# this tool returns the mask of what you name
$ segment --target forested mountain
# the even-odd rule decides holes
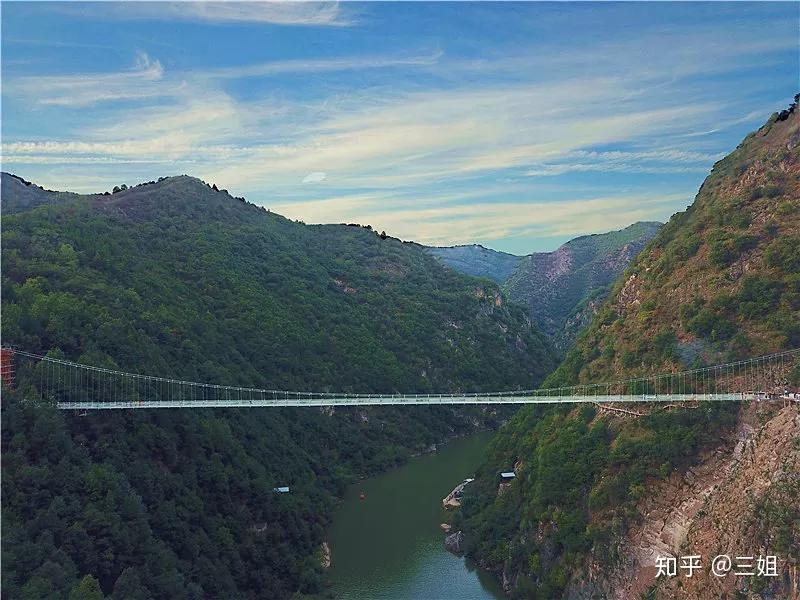
[[[555,366],[547,343],[521,309],[506,305],[497,286],[448,270],[417,246],[381,236],[365,227],[311,226],[293,222],[187,176],[172,177],[107,194],[83,196],[45,191],[17,177],[2,175],[3,226],[2,323],[4,344],[100,366],[197,381],[297,390],[398,391],[507,389],[535,385]],[[13,390],[3,388],[2,550],[3,593],[10,598],[176,598],[278,598],[325,589],[318,553],[337,493],[358,476],[391,466],[449,435],[498,421],[494,411],[443,408],[183,410],[107,411],[82,415],[60,412],[23,375]],[[291,487],[290,494],[275,494],[273,486]]]
[[[510,300],[527,307],[529,315],[544,333],[550,337],[557,348],[563,352],[572,345],[577,335],[590,321],[610,290],[611,285],[659,230],[662,224],[654,222],[638,222],[621,230],[575,238],[552,252],[534,253],[520,257],[487,249],[478,245],[432,248],[428,250],[449,266],[467,274],[487,277],[501,284]]]
[[[616,415],[589,405],[576,409],[523,408],[496,436],[487,462],[467,494],[455,524],[464,530],[466,552],[502,577],[505,588],[521,598],[659,598],[790,597],[799,590],[796,573],[800,558],[800,446],[800,419],[796,407],[767,405],[708,405],[656,408],[643,416]],[[611,380],[706,365],[800,346],[800,117],[795,105],[776,115],[713,168],[689,210],[675,215],[616,283],[606,303],[545,386]],[[693,577],[655,580],[655,554],[681,555],[685,549],[705,556],[774,553],[780,557],[779,578],[712,577],[708,568]],[[518,476],[507,490],[498,490],[498,473],[515,467]],[[800,371],[788,375],[800,385]]]

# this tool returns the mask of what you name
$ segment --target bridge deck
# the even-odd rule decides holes
[[[22,360],[18,372],[38,389],[38,396],[57,402],[58,409],[83,411],[94,410],[174,408],[299,407],[346,406],[536,404],[619,403],[670,403],[700,401],[734,402],[746,400],[780,399],[798,401],[798,387],[790,375],[800,361],[800,348],[723,364],[697,368],[685,371],[648,375],[620,381],[579,384],[559,388],[491,391],[482,393],[390,394],[272,390],[188,381],[127,372],[89,365],[14,349],[13,356]]]
[[[272,398],[193,400],[118,401],[108,402],[60,402],[57,408],[69,410],[128,409],[183,408],[290,407],[347,406],[413,405],[478,404],[557,404],[580,403],[647,403],[705,401],[739,401],[757,399],[766,399],[762,395],[753,393],[725,393],[723,394],[671,394],[649,395],[590,395],[544,396],[525,395],[513,396],[441,395],[409,396],[373,395],[354,397],[344,396],[340,397],[276,399]]]

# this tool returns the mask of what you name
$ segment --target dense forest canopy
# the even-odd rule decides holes
[[[535,386],[555,366],[550,348],[519,307],[507,306],[498,288],[444,268],[419,248],[356,226],[308,226],[290,221],[189,177],[174,177],[94,197],[55,193],[3,174],[3,340],[21,348],[99,366],[207,382],[299,390],[397,392],[504,389]],[[497,423],[506,414],[482,409],[402,407],[367,410],[280,409],[107,412],[81,416],[57,411],[22,371],[15,389],[3,392],[3,587],[9,598],[89,597],[96,592],[115,598],[278,598],[325,589],[318,553],[337,493],[356,477],[392,466],[451,434]],[[274,486],[290,485],[290,494],[274,494]]]

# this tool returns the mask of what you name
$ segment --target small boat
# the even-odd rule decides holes
[[[362,491],[359,496],[360,501],[361,500],[365,500],[366,498],[366,494]]]

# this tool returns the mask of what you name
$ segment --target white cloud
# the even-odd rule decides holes
[[[312,172],[307,175],[302,179],[302,183],[306,184],[309,183],[318,183],[324,181],[326,178],[326,173],[322,172]]]

